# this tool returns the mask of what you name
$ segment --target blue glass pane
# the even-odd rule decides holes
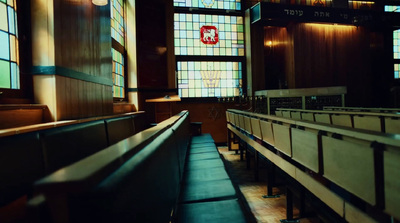
[[[0,31],[0,59],[9,60],[10,60],[10,56],[9,41],[9,37],[8,33],[7,33]]]
[[[20,88],[19,83],[20,83],[19,79],[20,81],[19,73],[19,69],[16,63],[11,63],[11,88],[14,89],[18,89]]]
[[[15,19],[14,10],[12,7],[8,7],[8,11],[9,27],[9,31],[11,34],[15,34],[15,24],[14,17]]]

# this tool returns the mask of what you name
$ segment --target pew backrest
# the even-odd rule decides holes
[[[93,118],[82,120],[76,120],[62,121],[54,123],[48,123],[5,130],[1,130],[0,145],[0,207],[6,205],[22,196],[26,196],[30,197],[32,193],[32,185],[34,181],[61,168],[93,154],[109,146],[109,135],[112,135],[114,140],[121,135],[125,135],[133,134],[134,124],[138,124],[138,129],[142,129],[148,126],[145,122],[145,113],[140,112],[123,115],[111,116],[106,118],[109,124],[108,132],[105,123],[105,119]],[[120,130],[116,124],[121,120],[128,120],[129,126],[122,126]],[[114,131],[118,131],[117,135]]]
[[[20,197],[28,194],[32,195],[32,182],[37,179],[44,176],[45,171],[45,167],[41,144],[39,138],[39,136],[37,132],[30,133],[0,138],[0,207],[7,204]]]
[[[45,130],[39,133],[42,141],[46,167],[46,172],[50,173],[90,155],[91,155],[107,147],[108,145],[108,140],[105,122],[101,120],[84,123],[76,124]],[[108,132],[112,134],[114,133]]]
[[[55,221],[64,218],[66,222],[106,221],[131,222],[168,222],[177,198],[182,176],[184,159],[190,135],[190,127],[187,110],[179,114],[168,119],[151,128],[142,131],[77,162],[63,168],[41,179],[35,183],[36,193],[45,195],[49,206],[57,206],[57,208],[51,210]],[[63,197],[65,206],[56,205],[58,197]]]

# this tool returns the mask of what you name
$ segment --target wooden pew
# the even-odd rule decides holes
[[[118,129],[118,125],[114,125],[114,130],[110,125],[107,130],[105,120],[110,123],[117,123],[123,119],[127,123],[131,125],[130,129],[134,129],[134,123],[137,129],[147,128],[143,120],[145,120],[143,112],[135,112],[137,113],[121,114],[116,116],[98,117],[81,120],[72,120],[41,124],[1,130],[0,134],[0,212],[4,214],[3,210],[7,210],[13,201],[23,198],[29,198],[33,195],[32,185],[34,181],[58,169],[91,155],[109,146],[110,137],[114,134],[115,129]],[[119,129],[119,134],[123,135],[132,134],[135,132],[123,132]]]
[[[169,222],[173,219],[188,220],[192,222],[202,222],[203,217],[215,216],[214,222],[225,222],[227,218],[232,222],[246,222],[246,217],[240,206],[236,192],[227,174],[221,172],[224,167],[212,138],[208,133],[192,137],[188,133],[190,129],[189,114],[186,110],[151,128],[147,129],[110,146],[105,149],[41,179],[35,183],[35,192],[42,195],[51,214],[52,222]],[[44,205],[36,205],[32,198],[29,208],[32,212],[40,210]],[[210,160],[219,161],[222,165],[215,166],[208,165]],[[197,168],[210,168],[214,171],[204,171]],[[178,198],[183,188],[183,193],[177,206]],[[217,173],[221,173],[221,179],[218,178]],[[190,182],[198,182],[202,180],[202,184]],[[188,176],[187,169],[191,171]],[[190,147],[190,152],[185,151]]]
[[[116,221],[121,222],[135,220],[139,222],[160,222],[167,221],[175,204],[175,199],[179,191],[180,173],[179,150],[174,139],[174,131],[171,127],[175,125],[181,118],[188,119],[188,112],[183,112],[152,127],[110,146],[103,150],[59,170],[35,183],[35,190],[37,194],[43,194],[54,222]],[[160,182],[155,184],[154,180]]]
[[[268,131],[274,133],[274,140],[263,140],[268,146],[239,131],[232,123],[228,124],[228,129],[268,159],[320,199],[343,219],[350,222],[366,222],[385,221],[391,217],[398,220],[400,219],[398,208],[400,204],[400,177],[398,169],[400,168],[400,136],[364,130],[299,120],[287,119],[279,117],[228,109],[229,112],[251,117],[253,119],[259,119],[261,131],[266,126],[272,126]],[[285,143],[291,141],[290,148],[291,154],[283,152],[277,145],[281,139]],[[289,126],[290,140],[284,135],[277,138],[276,134],[284,125]],[[371,215],[360,208],[360,202],[368,209],[373,209],[375,214]],[[283,159],[281,153],[274,153],[270,146],[286,155]],[[352,200],[359,200],[354,204]],[[337,190],[334,188],[342,188]]]

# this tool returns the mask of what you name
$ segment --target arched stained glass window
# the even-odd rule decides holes
[[[125,36],[124,6],[124,0],[111,0],[111,36],[113,41],[112,46],[113,46],[112,50],[113,70],[112,69],[113,83],[113,97],[121,99],[125,98],[125,62],[124,58]]]
[[[0,88],[15,89],[20,89],[19,65],[18,42],[17,20],[16,5],[15,0],[0,0]]]

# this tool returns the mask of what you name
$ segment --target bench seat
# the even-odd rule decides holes
[[[205,181],[221,180],[228,179],[229,179],[229,177],[226,171],[223,167],[213,167],[211,168],[206,168],[194,170],[190,170],[186,172],[185,176],[184,181],[187,184],[194,184],[201,183]]]
[[[214,141],[212,137],[209,133],[204,133],[206,134],[202,134],[198,136],[194,136],[191,141],[191,144],[208,143],[214,143]]]
[[[189,154],[193,154],[206,153],[217,153],[218,155],[218,152],[215,146],[211,147],[202,147],[192,148],[190,149]]]
[[[210,134],[203,134],[201,135],[192,137],[183,178],[183,182],[180,194],[178,209],[177,222],[189,222],[193,223],[212,222],[248,222],[238,201],[238,194],[225,168],[225,166]]]
[[[236,199],[230,199],[232,200],[217,201],[198,203],[183,204],[180,208],[182,213],[179,217],[178,222],[181,223],[189,222],[192,223],[201,223],[220,222],[239,223],[243,223],[248,222],[242,211],[236,211],[241,209],[239,201]]]
[[[210,159],[206,160],[195,160],[187,163],[186,167],[186,171],[194,169],[200,169],[216,167],[224,167],[224,164],[222,160],[220,159]]]
[[[189,163],[191,161],[199,160],[212,159],[219,159],[220,157],[219,153],[215,152],[217,153],[211,152],[207,152],[205,153],[200,153],[190,154],[188,158]]]
[[[181,199],[181,203],[189,203],[198,202],[211,201],[231,199],[236,198],[237,194],[233,185],[230,179],[225,179],[226,180],[203,181],[205,182],[197,183],[187,184],[183,186],[182,196]]]

